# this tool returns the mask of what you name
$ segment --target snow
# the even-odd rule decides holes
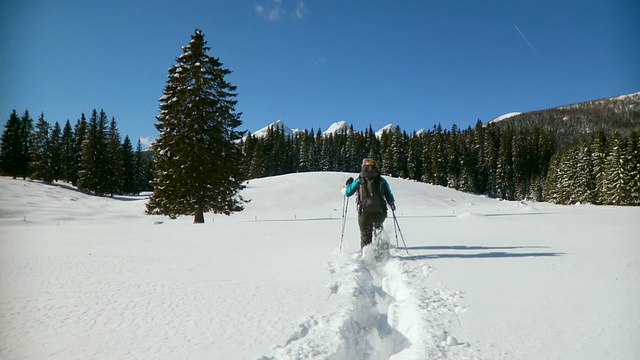
[[[256,131],[252,135],[257,138],[265,137],[270,129],[283,129],[285,136],[293,136],[302,130],[296,129],[291,129],[285,124],[283,120],[280,119]]]
[[[323,131],[323,136],[329,136],[330,134],[334,134],[347,133],[349,126],[346,121],[341,121],[333,123],[324,133]]]
[[[493,123],[501,121],[521,114],[521,112],[511,112],[497,117],[488,122],[490,123]]]
[[[615,100],[628,100],[639,99],[640,97],[640,92],[636,92],[636,93],[627,94],[613,97],[610,99]]]
[[[394,131],[393,130],[395,126],[393,124],[389,124],[379,129],[375,134],[377,138],[383,137],[381,136],[384,134],[382,133]]]
[[[305,131],[301,129],[291,129],[285,124],[283,120],[280,119],[254,132],[253,135],[256,137],[265,137],[269,129],[275,127],[283,129],[286,135],[293,136],[297,134]],[[323,136],[329,136],[330,134],[347,133],[349,129],[349,124],[345,121],[338,121],[329,126],[327,130],[323,132]],[[374,135],[379,138],[381,137],[383,133],[393,131],[395,127],[393,124],[389,124],[379,129]],[[423,133],[426,131],[424,129],[420,129],[417,133],[418,135]]]
[[[500,201],[406,180],[387,178],[397,200],[397,220],[409,249],[391,249],[388,260],[375,261],[371,247],[360,257],[354,200],[350,200],[342,252],[338,251],[341,227],[342,185],[350,173],[300,173],[250,181],[242,196],[252,200],[243,212],[228,216],[207,214],[205,225],[192,225],[192,217],[169,218],[144,215],[146,196],[101,198],[81,194],[66,184],[45,185],[37,182],[0,178],[0,359],[222,358],[231,359],[640,359],[640,222],[640,208],[581,205],[572,206]],[[381,237],[397,245],[391,213]]]

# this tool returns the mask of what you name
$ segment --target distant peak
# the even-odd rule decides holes
[[[511,112],[497,117],[493,119],[490,121],[488,122],[491,123],[498,122],[512,117],[518,115],[522,113],[520,112]]]
[[[376,137],[380,137],[386,132],[391,132],[394,128],[395,127],[394,125],[390,123],[391,124],[386,125],[376,132]]]
[[[339,121],[334,123],[322,134],[326,136],[327,136],[331,134],[344,133],[346,133],[349,127],[346,121]]]

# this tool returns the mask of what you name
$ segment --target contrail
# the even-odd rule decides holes
[[[546,63],[545,61],[534,47],[528,40],[522,32],[518,27],[518,26],[514,24],[514,27],[523,39],[532,50],[543,63],[543,64],[547,64]]]

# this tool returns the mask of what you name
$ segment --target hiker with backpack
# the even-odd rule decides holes
[[[367,245],[371,244],[374,229],[378,232],[382,230],[383,224],[387,216],[387,204],[395,212],[395,200],[388,183],[380,174],[380,170],[376,161],[369,158],[364,158],[362,164],[361,171],[358,178],[355,180],[351,177],[347,180],[343,195],[349,197],[357,193],[356,201],[358,208],[358,220],[361,236],[361,240],[360,244],[362,249]]]

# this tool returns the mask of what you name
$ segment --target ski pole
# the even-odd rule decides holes
[[[349,202],[347,196],[343,196],[343,200],[342,219],[342,227],[341,231],[340,248],[339,246],[340,251],[341,251],[343,244],[344,234],[346,223],[346,219],[348,207]]]
[[[393,217],[394,219],[394,223],[397,228],[404,245],[405,249],[405,250],[409,256],[409,254],[408,249],[402,233],[394,210],[392,210]]]
[[[396,242],[396,248],[399,248],[398,237],[398,232],[395,219],[395,215],[393,223],[395,236]],[[393,209],[392,212],[393,214]]]

